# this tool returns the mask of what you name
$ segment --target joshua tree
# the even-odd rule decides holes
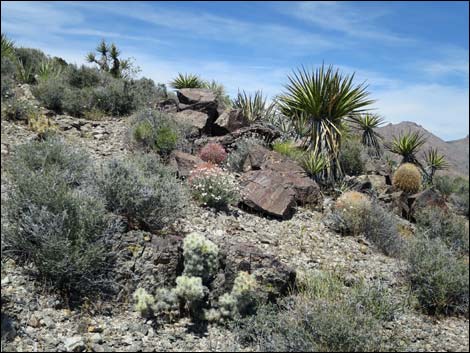
[[[416,156],[420,148],[426,142],[426,138],[421,134],[417,131],[418,132],[409,132],[401,134],[398,136],[393,136],[393,140],[390,144],[386,144],[385,147],[391,152],[402,156],[402,163],[412,163],[424,169],[423,168]]]
[[[350,76],[343,76],[338,70],[334,70],[331,66],[327,68],[323,66],[311,73],[304,68],[298,70],[288,77],[290,83],[286,85],[287,92],[278,97],[278,103],[282,114],[294,121],[304,121],[307,129],[305,138],[303,140],[305,147],[327,157],[328,165],[323,174],[323,178],[333,180],[342,175],[339,159],[339,154],[344,123],[348,117],[355,116],[366,111],[366,107],[375,101],[368,99],[369,94],[364,84],[353,85],[354,74]]]
[[[130,59],[123,60],[119,59],[120,52],[113,42],[111,45],[106,44],[104,38],[98,46],[97,45],[96,51],[101,54],[101,58],[97,59],[95,53],[91,52],[86,57],[87,61],[91,63],[96,63],[102,71],[108,72],[117,78],[123,77],[127,77],[131,68],[131,64]]]
[[[449,166],[443,155],[439,154],[437,149],[431,148],[424,153],[424,159],[426,164],[425,169],[425,173],[427,180],[429,184],[433,184],[433,179],[434,175],[437,170],[443,170],[448,168]]]
[[[358,126],[357,127],[362,133],[361,141],[363,145],[374,150],[374,155],[379,158],[382,154],[379,140],[384,139],[379,133],[374,130],[384,123],[384,119],[374,114],[367,114],[352,116],[351,121]]]

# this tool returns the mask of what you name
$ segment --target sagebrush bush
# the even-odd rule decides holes
[[[431,239],[440,238],[453,250],[464,254],[469,252],[469,229],[464,220],[448,211],[437,207],[427,207],[420,210],[415,214],[416,223],[419,229],[423,232]]]
[[[113,116],[123,116],[128,115],[136,109],[134,98],[134,94],[128,81],[120,79],[109,78],[109,82],[102,86],[97,87],[92,89],[91,95],[94,107],[99,110]]]
[[[450,250],[442,239],[438,238],[429,238],[424,234],[420,234],[410,243],[407,261],[408,259],[407,277],[411,287],[420,304],[421,308],[427,313],[436,315],[441,314],[448,315],[456,313],[462,313],[468,315],[469,311],[469,274],[468,259],[466,263],[464,258],[457,256],[454,252]]]
[[[227,153],[222,145],[218,143],[209,143],[203,147],[199,152],[199,155],[202,160],[206,162],[210,162],[216,164],[220,164],[225,161],[227,157]]]
[[[354,191],[348,191],[340,196],[335,203],[335,210],[342,218],[347,228],[346,231],[352,235],[360,235],[364,230],[364,220],[366,215],[370,212],[372,204],[368,196],[362,193]]]
[[[12,97],[2,102],[2,116],[6,119],[15,121],[19,120],[24,121],[28,121],[29,117],[33,114],[35,108],[26,100],[16,98],[16,96],[12,96]]]
[[[173,150],[184,143],[184,134],[181,127],[165,113],[156,111],[149,109],[145,109],[135,114],[131,129],[132,138],[135,143],[148,150],[155,150],[160,154],[167,157],[171,152]]]
[[[83,153],[63,144],[57,140],[51,142],[47,140],[43,142],[33,142],[19,146],[5,166],[8,178],[12,186],[2,212],[2,254],[19,260],[33,263],[40,277],[56,288],[72,294],[87,294],[109,283],[107,276],[112,268],[114,256],[111,245],[112,235],[121,229],[119,224],[106,212],[103,201],[93,193],[91,189],[84,189],[83,181],[89,165],[84,166],[85,159]]]
[[[226,209],[229,204],[235,204],[239,199],[239,189],[237,181],[232,175],[220,168],[210,163],[203,163],[198,165],[191,171],[188,181],[194,198],[202,205],[212,207],[216,209]]]
[[[359,140],[352,138],[348,138],[350,139],[345,139],[342,143],[339,155],[339,159],[341,167],[344,173],[351,176],[361,175],[365,169],[365,161],[363,155],[364,148]]]
[[[63,113],[65,94],[66,96],[67,87],[62,78],[54,78],[48,80],[39,82],[38,85],[32,87],[32,92],[41,104],[45,107],[58,113]]]
[[[183,245],[184,267],[184,274],[188,276],[201,277],[204,283],[206,283],[215,275],[218,268],[218,246],[211,241],[205,238],[203,234],[195,232],[189,234],[185,237]]]
[[[415,193],[419,191],[421,186],[422,180],[421,172],[419,170],[417,166],[411,163],[404,163],[396,170],[393,176],[393,185],[403,191],[407,193]]]
[[[188,201],[187,194],[184,188],[174,175],[174,171],[163,165],[156,156],[148,155],[140,155],[121,160],[112,160],[103,168],[98,178],[98,184],[100,191],[104,197],[109,210],[125,216],[130,221],[130,226],[135,225],[149,229],[156,230],[161,229],[171,224],[177,219],[183,215]]]
[[[397,305],[391,302],[391,298],[383,288],[361,284],[348,291],[339,280],[323,276],[301,286],[299,293],[287,298],[277,305],[261,305],[255,315],[246,317],[235,321],[232,328],[241,344],[248,344],[257,351],[297,352],[302,351],[378,351],[396,348],[396,342],[384,340],[381,333],[383,323],[392,319],[397,309]]]
[[[100,72],[97,68],[91,68],[84,65],[78,67],[75,65],[69,65],[64,75],[67,82],[71,87],[79,89],[94,87],[98,86],[101,82],[104,74]]]

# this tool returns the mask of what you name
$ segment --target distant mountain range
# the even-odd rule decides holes
[[[468,177],[469,173],[469,137],[468,135],[464,138],[452,141],[445,141],[428,131],[423,127],[413,122],[406,121],[396,124],[389,124],[376,130],[384,137],[384,142],[389,142],[392,140],[392,136],[398,135],[401,133],[409,131],[413,132],[418,131],[424,135],[427,139],[427,141],[422,147],[418,157],[422,159],[424,151],[428,150],[430,147],[437,148],[440,153],[444,155],[451,166],[445,173],[453,175],[463,175]]]

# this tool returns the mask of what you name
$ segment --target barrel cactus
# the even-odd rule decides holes
[[[411,163],[403,163],[395,172],[393,178],[393,185],[403,191],[407,193],[415,193],[419,191],[422,181],[422,177],[420,172],[417,166]]]

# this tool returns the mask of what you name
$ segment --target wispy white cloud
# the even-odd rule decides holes
[[[350,37],[372,40],[377,40],[383,43],[396,44],[412,43],[415,41],[411,38],[402,36],[379,27],[375,22],[388,13],[385,9],[375,10],[359,11],[345,2],[327,1],[316,1],[314,2],[304,2],[294,3],[290,6],[282,7],[282,11],[287,14],[324,29],[337,32],[341,32]]]

